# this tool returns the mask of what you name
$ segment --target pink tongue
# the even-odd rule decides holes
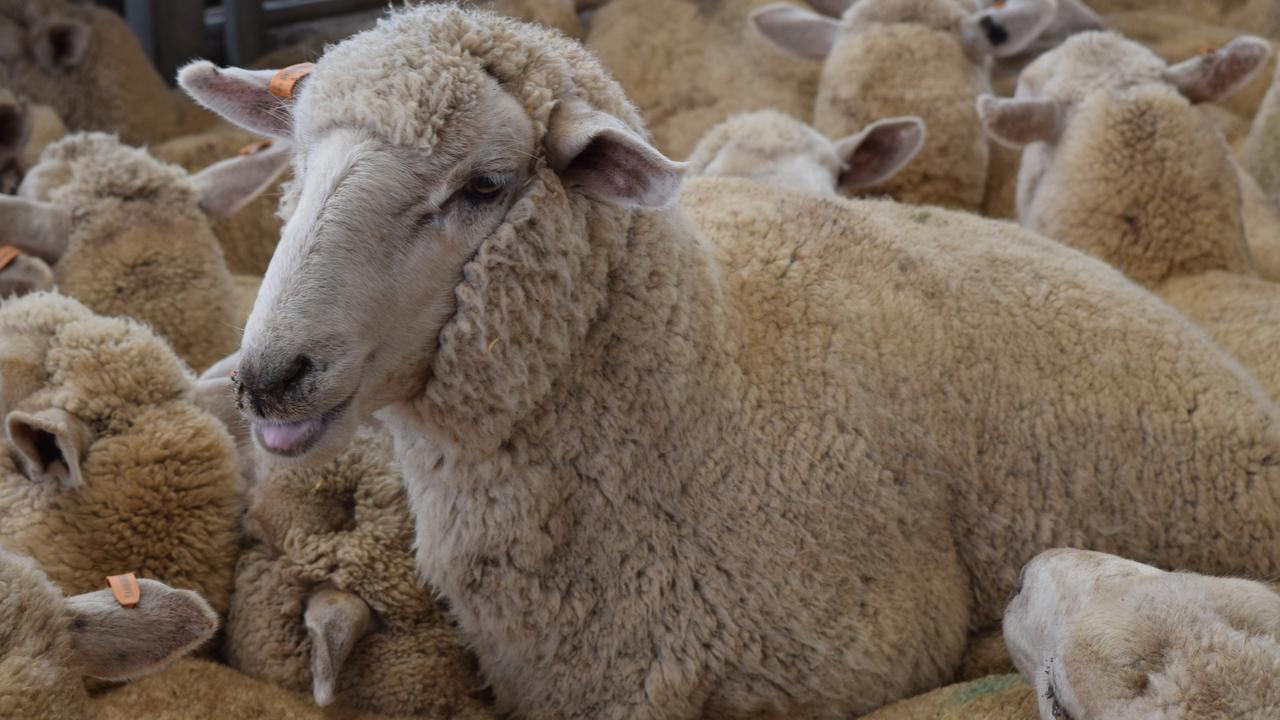
[[[315,419],[302,422],[296,423],[278,423],[264,424],[261,429],[261,436],[264,443],[272,450],[289,451],[306,439],[316,425]]]

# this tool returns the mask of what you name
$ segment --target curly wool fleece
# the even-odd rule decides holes
[[[454,314],[439,334],[430,374],[420,395],[385,409],[416,517],[418,567],[449,602],[503,710],[525,718],[849,717],[947,681],[958,663],[969,626],[994,623],[1023,563],[1040,548],[1071,544],[1219,572],[1280,572],[1280,434],[1274,407],[1248,378],[1185,320],[1100,262],[1005,223],[888,203],[821,200],[724,179],[689,182],[683,198],[704,238],[680,208],[633,212],[590,200],[540,166],[521,197],[461,271]],[[330,126],[354,124],[393,141],[429,150],[488,73],[497,78],[545,133],[553,101],[578,96],[643,132],[621,91],[581,47],[551,33],[486,15],[436,5],[399,13],[322,57],[296,105],[296,132],[304,142]],[[1119,319],[1100,310],[1114,302],[1132,309]]]

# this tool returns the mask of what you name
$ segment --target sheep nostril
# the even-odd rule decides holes
[[[294,360],[284,374],[280,384],[282,389],[287,391],[295,389],[314,369],[314,364],[308,356],[304,355],[299,355]]]

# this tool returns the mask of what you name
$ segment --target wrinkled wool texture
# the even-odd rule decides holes
[[[821,194],[834,194],[841,162],[832,143],[809,126],[783,113],[767,110],[735,116],[711,129],[698,143],[687,162],[686,176],[742,177],[775,185],[798,192],[809,191]]]
[[[67,620],[62,612],[64,598],[32,561],[0,550],[0,717],[48,720],[83,720],[87,700],[81,679],[69,671],[72,659],[71,635]]]
[[[449,717],[430,715],[391,715],[365,712],[338,705],[317,707],[310,696],[285,691],[276,685],[251,678],[225,665],[187,657],[163,671],[96,694],[89,704],[91,720],[226,720],[231,717],[237,720],[419,720]],[[468,716],[454,715],[459,720]]]
[[[866,716],[864,720],[1041,720],[1034,689],[1017,674],[995,675],[968,682],[950,685],[923,695],[900,701]]]
[[[143,149],[129,147],[102,133],[73,135],[49,147],[27,181],[35,186],[37,198],[71,209],[73,222],[67,251],[54,267],[58,288],[100,314],[126,316],[144,322],[170,342],[179,356],[198,371],[237,349],[240,329],[234,324],[236,302],[229,272],[207,216],[199,209],[197,193],[182,169],[157,161]]]
[[[229,664],[247,674],[300,692],[312,689],[311,642],[302,621],[307,599],[318,585],[356,594],[371,607],[379,621],[379,631],[360,641],[340,672],[337,696],[339,703],[372,711],[444,717],[488,717],[475,695],[482,686],[474,665],[429,589],[417,577],[413,553],[413,526],[400,471],[393,463],[391,441],[386,432],[366,427],[337,459],[313,469],[277,468],[255,485],[245,527],[256,543],[240,559],[227,631],[226,651]]]
[[[279,240],[282,223],[276,212],[283,185],[289,178],[289,172],[284,174],[244,207],[229,217],[213,221],[212,228],[222,250],[228,269],[234,273],[263,275]],[[178,165],[192,174],[222,160],[236,156],[240,150],[263,139],[235,126],[223,124],[200,133],[178,137],[150,148],[150,152],[160,161]]]
[[[1051,80],[1045,92],[1054,97],[1074,97],[1062,136],[1052,145],[1040,143],[1026,149],[1020,188],[1021,219],[1025,226],[1108,262],[1153,291],[1208,332],[1215,341],[1252,371],[1273,398],[1280,398],[1280,374],[1273,360],[1280,352],[1280,286],[1256,277],[1246,240],[1238,172],[1226,144],[1205,118],[1171,87],[1158,81],[1159,59],[1111,34],[1076,39],[1028,68],[1023,77],[1040,81],[1058,65],[1117,55],[1126,46],[1130,69],[1145,61],[1151,66],[1122,89],[1091,85],[1091,76]]]
[[[810,121],[820,66],[785,55],[749,27],[748,17],[752,11],[777,0],[611,0],[594,14],[585,43],[644,113],[646,124],[658,148],[673,158],[684,159],[708,130],[737,113],[772,108],[806,122]]]
[[[31,556],[67,595],[101,589],[106,575],[130,572],[202,594],[220,614],[227,609],[238,546],[241,487],[236,449],[222,424],[194,404],[192,377],[161,339],[134,321],[96,316],[76,301],[53,294],[39,294],[5,302],[0,308],[0,413],[61,408],[89,426],[94,438],[82,460],[84,486],[72,488],[29,480],[7,439],[0,446],[0,545]]]
[[[44,69],[20,46],[20,56],[0,64],[0,79],[11,88],[36,102],[52,106],[70,129],[118,133],[125,142],[133,145],[156,142],[181,134],[199,131],[214,124],[215,118],[172,91],[148,59],[136,37],[119,14],[105,8],[62,0],[0,0],[0,38],[12,32],[17,39],[43,22],[64,19],[80,21],[90,26],[91,34],[86,53],[80,65],[58,74]]]
[[[424,391],[379,413],[393,433],[415,520],[419,571],[447,600],[502,710],[523,718],[847,718],[948,681],[957,666],[969,629],[994,624],[1024,562],[1042,548],[1071,544],[1215,572],[1280,573],[1280,417],[1256,384],[1187,321],[1101,262],[1013,226],[943,210],[797,195],[741,180],[691,179],[683,189],[683,210],[626,211],[589,200],[542,168],[461,273],[454,314],[441,331]],[[437,6],[396,14],[324,56],[295,107],[299,133],[355,124],[390,141],[429,151],[457,108],[491,73],[527,108],[540,135],[554,99],[577,96],[639,131],[639,118],[600,67],[576,45],[531,26]]]
[[[901,201],[975,211],[982,209],[989,164],[988,140],[974,109],[978,95],[990,91],[989,60],[976,61],[966,52],[960,38],[960,23],[970,14],[958,0],[860,0],[843,16],[841,32],[824,64],[813,109],[813,126],[829,138],[841,138],[880,118],[907,115],[921,116],[928,130],[928,140],[918,156],[898,174],[866,194],[887,194]]]

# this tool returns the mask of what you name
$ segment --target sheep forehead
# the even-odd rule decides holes
[[[117,197],[129,199],[151,199],[163,205],[166,213],[175,213],[180,206],[187,205],[194,209],[197,200],[195,192],[182,169],[159,161],[142,148],[136,148],[123,144],[114,136],[102,133],[76,133],[50,145],[42,154],[39,163],[30,171],[38,176],[48,175],[52,180],[41,188],[51,199],[72,203],[95,197]]]
[[[1018,91],[1019,96],[1047,96],[1066,101],[1076,99],[1098,89],[1114,90],[1161,81],[1165,63],[1148,49],[1111,32],[1087,32],[1074,35],[1058,47],[1041,56],[1024,70],[1019,82]]]
[[[845,16],[843,23],[844,27],[858,31],[864,28],[870,29],[867,24],[916,23],[947,32],[959,33],[963,22],[970,13],[957,0],[861,0],[852,6]]]

